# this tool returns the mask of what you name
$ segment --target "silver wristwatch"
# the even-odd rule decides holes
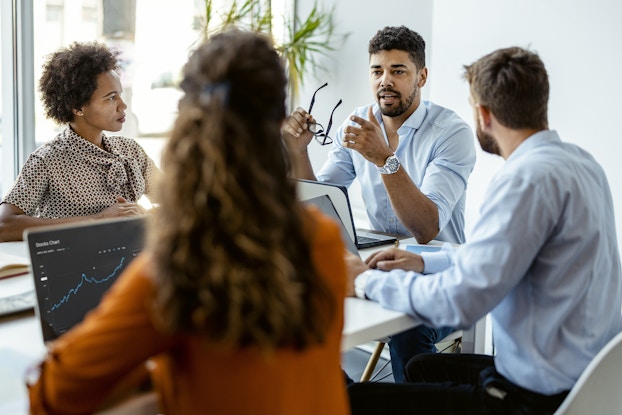
[[[394,154],[390,156],[385,160],[385,164],[381,167],[376,166],[378,170],[381,174],[392,174],[396,173],[399,169],[400,165],[400,161],[399,160],[395,154]]]

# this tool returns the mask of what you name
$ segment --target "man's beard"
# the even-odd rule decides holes
[[[481,129],[479,124],[476,129],[476,134],[480,145],[483,151],[491,154],[500,155],[500,150],[498,144],[490,134],[486,133]]]
[[[405,102],[401,100],[401,94],[391,89],[387,88],[383,88],[378,92],[377,97],[381,112],[385,116],[392,117],[396,117],[401,115],[409,109],[417,95],[419,88],[415,85],[413,91],[410,95]],[[381,100],[380,95],[385,92],[389,92],[396,95],[398,103],[391,106],[384,106],[380,104]]]

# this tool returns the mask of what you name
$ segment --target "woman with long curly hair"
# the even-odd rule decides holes
[[[34,151],[29,157],[12,187],[0,204],[0,241],[22,240],[22,233],[26,228],[91,219],[131,216],[143,214],[145,210],[136,203],[143,195],[151,196],[157,168],[137,142],[127,137],[103,134],[103,130],[117,132],[123,128],[127,106],[122,98],[122,87],[118,72],[118,53],[98,42],[82,43],[76,42],[49,55],[44,65],[39,87],[46,115],[60,125],[67,125],[57,136]]]
[[[162,157],[163,176],[157,194],[160,205],[150,222],[147,249],[134,261],[84,322],[58,339],[42,365],[39,380],[30,387],[32,413],[84,413],[92,411],[145,365],[147,360],[162,411],[167,414],[348,414],[344,380],[340,367],[340,348],[346,280],[343,243],[337,225],[314,209],[298,202],[294,183],[288,179],[289,164],[281,141],[280,126],[285,117],[286,79],[280,59],[270,42],[260,35],[233,30],[215,36],[193,53],[185,67],[181,86],[185,93],[179,104],[179,115]]]

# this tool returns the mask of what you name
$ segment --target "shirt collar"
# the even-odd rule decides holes
[[[399,135],[403,135],[407,132],[403,129],[411,129],[418,130],[421,126],[426,116],[428,109],[425,101],[421,101],[419,105],[415,111],[407,118],[397,131]],[[379,105],[376,103],[374,106],[374,115],[379,122],[382,126],[384,125]]]
[[[81,151],[85,151],[91,153],[95,153],[101,155],[107,155],[110,153],[114,154],[110,140],[103,132],[102,135],[102,144],[104,149],[100,148],[75,132],[71,127],[67,127],[61,134],[62,139],[71,146]]]
[[[426,116],[427,112],[427,106],[425,102],[421,101],[418,106],[416,110],[407,118],[400,128],[400,129],[404,128],[408,128],[418,130],[421,126]]]
[[[508,157],[507,162],[520,157],[524,154],[529,152],[535,148],[545,144],[552,143],[560,143],[561,140],[558,134],[555,130],[542,130],[528,137],[516,148],[512,154]]]
[[[92,146],[97,147],[92,143],[88,140],[81,136],[77,133],[69,126],[63,131],[64,138],[68,140],[73,142],[77,141],[78,143],[83,144],[87,146]]]

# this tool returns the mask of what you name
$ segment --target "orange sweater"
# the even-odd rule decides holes
[[[99,307],[88,315],[83,322],[57,340],[43,364],[39,381],[29,389],[32,414],[66,414],[92,413],[111,392],[129,373],[141,368],[149,358],[156,363],[153,377],[163,414],[306,414],[341,415],[349,413],[344,380],[340,367],[340,346],[343,323],[343,299],[345,295],[346,275],[343,256],[344,248],[336,225],[312,208],[312,216],[317,224],[312,242],[313,262],[338,300],[337,317],[330,326],[326,342],[301,351],[283,348],[268,356],[253,348],[241,350],[226,350],[213,345],[209,346],[193,335],[167,336],[153,327],[148,306],[154,287],[148,273],[149,265],[145,254],[136,258],[103,299]]]

